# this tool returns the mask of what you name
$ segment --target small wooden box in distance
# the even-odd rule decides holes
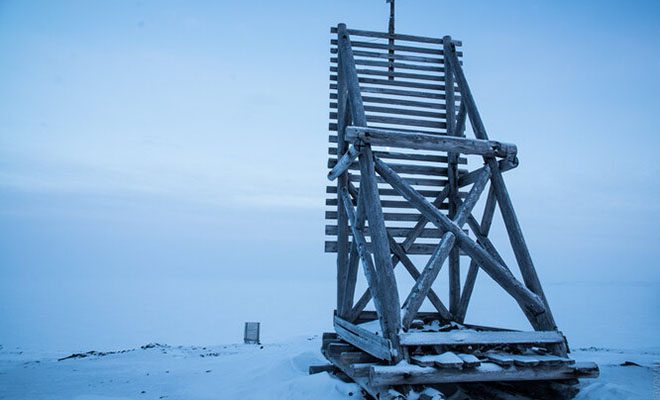
[[[244,343],[249,344],[260,344],[260,322],[246,322],[244,330]]]

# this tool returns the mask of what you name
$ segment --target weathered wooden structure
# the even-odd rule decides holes
[[[324,335],[323,353],[333,364],[378,399],[394,397],[392,388],[404,385],[496,381],[558,380],[598,376],[598,368],[594,363],[576,363],[567,357],[567,342],[557,327],[527,247],[502,175],[518,165],[516,145],[490,140],[462,68],[461,43],[446,35],[443,39],[347,29],[343,23],[332,29],[336,36],[332,43],[329,179],[337,183],[327,187],[328,199],[325,251],[337,253],[337,306],[334,318],[335,333]],[[483,270],[518,303],[534,331],[522,332],[463,324],[479,270]],[[523,281],[518,281],[488,236],[496,209],[499,207]],[[394,268],[401,263],[415,281],[401,305]],[[443,302],[432,286],[446,261],[448,265],[448,305]],[[356,285],[361,264],[369,289],[356,297]],[[487,187],[485,204],[479,220],[474,210]],[[434,308],[434,312],[419,312],[426,298]],[[466,277],[461,278],[461,263],[469,261]],[[421,269],[412,260],[424,256],[426,261]],[[364,311],[372,299],[376,311]],[[474,137],[466,136],[468,122]]]

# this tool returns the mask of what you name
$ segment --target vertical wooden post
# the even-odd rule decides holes
[[[383,336],[391,341],[395,352],[392,357],[396,363],[402,356],[399,344],[399,335],[401,324],[400,306],[398,290],[390,256],[391,252],[380,201],[375,173],[373,156],[369,144],[363,148],[360,158],[360,171],[361,175],[360,194],[364,196],[365,211],[369,224],[374,260],[377,272],[378,293],[382,293],[381,303],[384,307],[381,311],[381,326],[383,330]]]
[[[450,252],[448,264],[449,284],[449,309],[450,313],[455,314],[458,309],[460,301],[460,255],[458,247],[454,246]],[[457,136],[454,85],[454,78],[450,63],[445,62],[444,66],[446,103],[446,110],[447,136]],[[458,194],[458,161],[459,153],[452,152],[448,154],[448,178],[450,187],[448,217],[453,220],[457,210],[457,205],[455,199]],[[451,52],[451,37],[445,36],[443,40],[444,53]]]
[[[399,335],[401,323],[399,295],[390,256],[390,249],[376,180],[373,155],[369,145],[365,145],[359,157],[360,171],[360,197],[364,197],[365,212],[369,225],[376,276],[372,293],[374,301],[378,301],[381,305],[379,312],[383,336],[391,341],[393,348],[393,363],[397,362],[402,358],[402,354],[399,343]],[[338,52],[342,57],[342,67],[353,126],[367,127],[367,121],[359,85],[358,78],[349,36],[345,24],[339,24],[337,29],[338,35]],[[380,298],[376,299],[377,294]]]
[[[348,273],[348,256],[349,252],[348,233],[348,224],[346,211],[342,204],[341,197],[341,193],[348,180],[348,171],[339,176],[337,183],[337,260],[337,311],[340,317],[344,316],[346,305],[345,292]],[[346,150],[347,144],[344,138],[345,132],[345,128],[348,124],[348,118],[347,111],[348,107],[347,94],[347,89],[342,68],[343,58],[341,52],[338,55],[338,76],[337,95],[338,103],[337,122],[338,130],[337,153],[339,158]]]
[[[466,314],[470,299],[476,282],[479,266],[474,260],[471,260],[457,312],[454,315],[458,323],[463,323],[465,319]],[[479,227],[479,233],[484,236],[487,236],[491,227],[496,204],[496,198],[492,184],[491,184],[484,209],[480,226]]]

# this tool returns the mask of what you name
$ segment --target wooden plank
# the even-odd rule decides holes
[[[445,98],[445,93],[428,92],[416,90],[412,90],[394,89],[378,87],[366,86],[360,86],[360,93],[364,93],[381,94],[397,96],[413,97],[422,98],[444,100]],[[336,90],[338,85],[334,84],[330,84],[329,87],[332,90]]]
[[[330,356],[339,357],[341,353],[345,352],[349,352],[356,351],[356,349],[353,345],[346,343],[331,343],[327,346],[326,351]]]
[[[430,64],[413,64],[397,62],[393,62],[370,59],[356,59],[354,64],[359,65],[381,67],[386,67],[392,66],[398,69],[404,69],[421,71],[432,72],[443,72],[443,67]],[[331,57],[330,59],[331,63],[337,63],[337,57]]]
[[[393,237],[407,237],[411,232],[413,228],[393,227],[387,227],[387,233]],[[420,238],[441,238],[443,233],[444,232],[436,228],[426,228],[421,231],[418,236]],[[337,225],[325,225],[325,235],[334,236],[337,232]],[[365,237],[369,237],[368,233],[365,233]]]
[[[440,167],[429,165],[397,164],[399,163],[387,163],[396,173],[425,175],[432,176],[447,176],[448,171],[448,167]],[[338,165],[336,159],[328,159],[328,168],[334,169]],[[341,166],[345,168],[354,170],[359,168],[359,164],[356,162],[346,165]],[[462,168],[461,173],[465,173],[468,171]]]
[[[436,198],[441,192],[441,190],[431,190],[421,189],[417,191],[423,196],[426,197]],[[382,196],[395,196],[400,197],[399,193],[392,189],[383,188],[379,188],[379,194]],[[326,186],[326,193],[331,194],[336,194],[336,186]],[[461,197],[465,197],[468,193],[463,191],[458,195]]]
[[[481,365],[481,361],[475,356],[473,354],[457,353],[456,355],[462,360],[464,364],[463,365],[464,368],[473,368],[477,366]]]
[[[439,44],[443,43],[442,39],[428,37],[418,36],[403,34],[392,34],[380,32],[372,31],[349,29],[348,33],[352,35],[358,36],[378,38],[388,39],[391,38],[401,41],[409,41],[425,43]],[[457,46],[461,46],[463,42],[456,40],[453,42]],[[333,27],[331,29],[331,33],[337,33],[337,28]]]
[[[365,104],[387,104],[411,107],[430,109],[443,110],[446,108],[444,103],[436,102],[421,101],[415,100],[386,97],[363,96],[363,100]],[[336,97],[336,93],[331,93],[330,98]]]
[[[446,156],[433,154],[407,153],[396,152],[388,151],[372,150],[372,153],[376,156],[383,159],[389,159],[406,160],[415,161],[434,162],[445,163],[449,160]],[[336,156],[338,150],[334,147],[329,147],[328,154]],[[457,161],[461,164],[467,164],[467,158],[462,157]]]
[[[539,359],[534,356],[527,355],[523,355],[511,354],[510,356],[513,360],[514,361],[514,365],[522,367],[533,367],[539,365],[541,363]]]
[[[417,186],[428,186],[443,187],[447,185],[448,181],[444,179],[420,178],[416,177],[404,177],[403,180],[410,185]],[[362,180],[360,175],[350,174],[348,180],[351,182],[360,182],[361,184]],[[377,183],[388,183],[380,177],[376,177],[375,179]]]
[[[444,64],[444,58],[411,55],[393,54],[384,53],[373,51],[358,50],[354,50],[352,54],[356,57],[366,58],[385,59],[391,59],[404,61],[408,61],[420,63]]]
[[[375,76],[396,77],[409,79],[442,82],[445,80],[443,74],[424,74],[405,72],[395,72],[373,69],[358,68],[357,70],[358,76]],[[330,66],[330,72],[337,72],[338,68],[335,66]]]
[[[344,352],[339,355],[339,359],[342,364],[347,365],[357,363],[375,363],[379,359],[365,352],[359,351],[354,351],[352,352]]]
[[[409,133],[401,131],[389,130],[365,127],[352,126],[346,128],[346,140],[352,143],[362,142],[380,146],[385,146],[409,148],[419,150],[429,150],[455,152],[467,154],[474,154],[489,157],[501,157],[514,158],[518,150],[514,144],[500,142],[441,135],[434,135],[419,133]]]
[[[358,83],[364,84],[400,87],[421,89],[433,91],[445,91],[445,85],[441,84],[434,84],[414,81],[404,80],[397,80],[395,81],[391,80],[374,78],[364,77],[358,77]],[[337,81],[337,75],[330,75],[330,81]]]
[[[384,43],[370,42],[351,40],[351,46],[354,48],[366,48],[384,50],[389,50],[418,53],[427,54],[439,55],[443,55],[443,49],[439,48],[420,47],[416,46],[398,45],[391,45]],[[331,39],[331,45],[337,45],[337,39]]]
[[[400,334],[401,344],[406,346],[437,345],[451,346],[456,345],[481,345],[516,344],[541,345],[563,343],[565,339],[561,333],[556,331],[484,331],[462,330],[455,330],[446,332],[405,332]]]
[[[406,252],[406,254],[411,255],[428,255],[432,254],[437,249],[438,245],[437,243],[417,243],[410,246],[410,247]],[[329,240],[324,242],[324,251],[327,253],[336,253],[336,241],[332,240]],[[370,242],[365,242],[365,247],[368,252],[374,251]],[[460,255],[464,256],[467,255],[462,249]]]
[[[597,377],[599,373],[595,363],[585,362],[570,366],[564,366],[556,368],[524,368],[520,369],[515,367],[504,368],[492,363],[483,363],[479,366],[469,370],[461,369],[439,369],[428,367],[422,367],[414,365],[390,366],[374,366],[370,367],[369,383],[373,385],[429,384],[455,382],[517,381],[551,380],[572,379],[583,377]]]
[[[403,118],[375,115],[368,114],[366,118],[368,122],[379,124],[410,126],[427,128],[436,129],[443,129],[446,127],[446,123],[443,121],[421,120],[419,119]],[[336,113],[330,112],[330,118],[332,119],[336,118]]]
[[[542,365],[554,366],[568,364],[575,364],[575,360],[573,360],[567,357],[563,357],[547,354],[541,355],[535,355],[535,358],[539,360]]]
[[[496,364],[501,366],[508,367],[513,365],[514,361],[510,354],[501,352],[490,351],[483,354],[487,359]]]
[[[417,365],[429,367],[448,368],[461,368],[464,363],[462,359],[452,352],[445,352],[438,355],[411,356],[411,362]]]
[[[378,364],[372,363],[355,363],[347,366],[350,372],[350,376],[357,377],[368,377],[369,375],[370,367],[371,367]]]
[[[333,364],[327,364],[323,365],[310,365],[308,371],[309,374],[311,375],[323,372],[327,372],[331,373],[338,370]]]
[[[365,105],[365,111],[368,112],[381,113],[385,113],[391,115],[396,115],[417,116],[421,117],[438,119],[443,120],[446,116],[444,112],[437,112],[427,111],[412,109],[407,109],[387,107],[375,106],[369,105]],[[329,117],[332,119],[336,118],[336,113],[331,112]],[[336,108],[336,103],[330,103],[330,109]]]
[[[391,343],[386,339],[337,317],[335,317],[334,324],[335,329],[340,337],[350,343],[376,358],[388,361],[392,359],[391,348]]]

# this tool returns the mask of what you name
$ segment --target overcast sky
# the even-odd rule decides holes
[[[55,310],[74,321],[80,303],[99,305],[118,313],[146,300],[139,295],[147,291],[154,305],[165,299],[158,287],[172,287],[171,282],[191,282],[173,303],[197,307],[189,292],[212,292],[228,281],[257,279],[287,288],[293,282],[331,282],[334,276],[334,258],[322,252],[327,140],[330,27],[342,21],[355,28],[381,31],[387,28],[388,7],[383,0],[307,2],[286,1],[196,2],[127,1],[109,2],[29,2],[0,0],[0,341],[15,343],[35,327],[55,336],[39,318],[51,318]],[[447,34],[463,41],[466,74],[491,138],[518,144],[521,166],[505,178],[543,282],[659,283],[660,168],[656,157],[660,144],[660,3],[649,1],[480,1],[462,2],[398,0],[397,32],[440,37]],[[226,299],[216,293],[203,308],[218,309]],[[136,317],[130,323],[148,335],[152,326]],[[126,289],[127,282],[149,282],[133,291]],[[660,296],[654,296],[651,305],[660,307]],[[99,290],[76,292],[81,287],[95,287]],[[316,294],[332,300],[334,292]]]

